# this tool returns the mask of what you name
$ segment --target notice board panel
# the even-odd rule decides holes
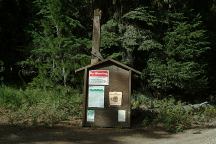
[[[130,107],[131,85],[131,71],[126,68],[122,68],[121,66],[110,63],[105,63],[93,66],[88,68],[86,74],[87,74],[85,79],[86,81],[85,85],[87,90],[84,89],[85,99],[86,100],[85,107],[85,113],[84,111],[85,117],[83,123],[84,126],[91,126],[93,125],[97,127],[130,127],[130,111],[131,113]],[[94,110],[94,113],[90,110]]]

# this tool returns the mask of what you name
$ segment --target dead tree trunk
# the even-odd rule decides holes
[[[92,44],[92,55],[93,53],[91,60],[91,64],[94,64],[98,62],[99,60],[99,58],[95,55],[99,54],[100,45],[100,41],[101,37],[100,39],[101,28],[100,24],[101,14],[101,10],[99,9],[95,9],[94,12],[93,25],[93,29]]]

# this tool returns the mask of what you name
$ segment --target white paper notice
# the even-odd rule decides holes
[[[95,112],[94,110],[88,110],[87,113],[87,121],[90,122],[94,122]]]
[[[104,91],[105,87],[103,86],[89,86],[88,97],[88,107],[95,107],[104,108]]]
[[[109,85],[109,70],[90,70],[89,73],[89,85]]]
[[[126,120],[126,110],[118,110],[118,122],[125,122]]]

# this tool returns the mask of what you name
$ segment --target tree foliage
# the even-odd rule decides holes
[[[88,53],[89,43],[89,39],[84,37],[76,33],[77,29],[83,29],[83,27],[79,20],[76,19],[76,17],[70,16],[64,10],[65,5],[64,1],[58,0],[51,1],[49,0],[44,1],[36,0],[33,3],[35,7],[36,15],[35,21],[32,25],[32,30],[29,32],[32,34],[33,46],[30,58],[23,64],[29,64],[38,70],[38,75],[35,80],[36,84],[41,83],[43,87],[45,84],[43,83],[52,83],[54,84],[61,83],[66,86],[68,82],[69,83],[75,83],[75,78],[74,71],[82,65],[86,64],[89,59]],[[47,79],[46,81],[43,79]]]
[[[117,55],[116,52],[118,52],[118,56],[121,55],[121,60],[127,64],[134,66],[139,66],[139,69],[143,71],[143,80],[158,96],[162,96],[171,94],[175,94],[175,90],[180,91],[184,91],[184,94],[198,94],[201,90],[206,90],[208,83],[206,73],[206,64],[203,60],[203,56],[209,48],[209,43],[207,37],[206,31],[203,26],[200,16],[184,16],[184,13],[178,12],[173,13],[169,11],[163,11],[159,16],[156,9],[150,9],[146,7],[140,7],[125,14],[120,21],[114,20],[109,21],[103,26],[102,41],[103,50],[114,50],[111,55]]]
[[[215,20],[216,15],[215,0],[200,1],[190,0],[177,1],[171,0],[147,0],[143,1],[131,0],[110,0],[104,1],[96,0],[92,1],[88,0],[81,0],[77,1],[73,0],[18,0],[14,1],[0,0],[0,14],[2,22],[0,25],[0,58],[3,62],[5,71],[0,73],[5,76],[4,81],[8,81],[9,77],[19,75],[23,67],[29,71],[34,72],[32,84],[43,87],[52,86],[58,84],[66,86],[78,86],[81,80],[78,76],[74,74],[74,70],[83,66],[89,63],[92,31],[92,23],[93,7],[99,7],[103,10],[101,22],[102,24],[101,51],[103,57],[111,57],[137,69],[143,72],[142,80],[145,86],[149,88],[155,96],[180,95],[198,95],[215,93],[216,72],[215,57],[216,35]],[[16,64],[22,60],[22,65]]]
[[[205,64],[201,56],[209,49],[205,31],[201,26],[201,22],[195,18],[191,23],[187,22],[180,22],[176,25],[169,29],[165,34],[164,41],[163,39],[164,45],[163,50],[160,54],[155,57],[150,58],[147,68],[147,70],[149,73],[149,78],[150,84],[154,87],[158,88],[163,91],[173,90],[175,88],[183,90],[188,93],[192,92],[195,93],[205,89],[207,86],[208,81],[207,80]]]

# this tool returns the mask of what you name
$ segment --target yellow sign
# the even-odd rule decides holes
[[[121,106],[122,104],[122,92],[109,92],[109,102],[111,106]]]

